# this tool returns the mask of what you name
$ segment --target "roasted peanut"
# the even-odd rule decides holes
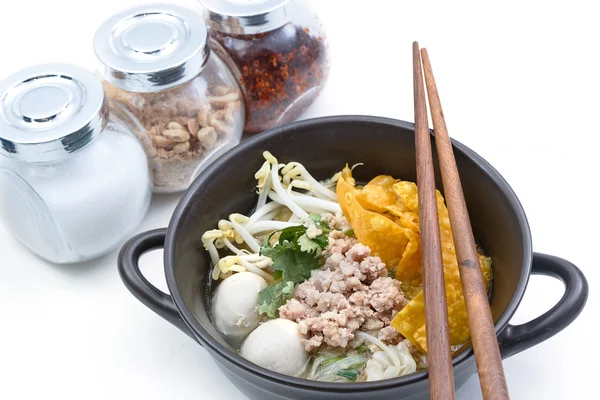
[[[213,107],[225,107],[228,102],[237,101],[239,98],[238,94],[234,92],[219,96],[209,96],[208,99],[210,103]]]
[[[196,119],[192,119],[192,118],[188,120],[187,125],[189,131],[192,136],[197,136],[199,129],[198,121]]]
[[[183,129],[168,129],[162,132],[163,136],[170,140],[174,142],[185,142],[189,140],[190,138],[190,133]]]
[[[184,126],[177,122],[173,121],[167,124],[168,129],[180,130],[184,130],[185,129]]]
[[[159,135],[159,133],[158,126],[154,125],[148,130],[150,138],[154,138],[152,137]]]
[[[234,113],[236,111],[238,102],[229,102],[225,107],[224,111],[225,113],[224,119],[228,124],[232,124],[235,122]]]
[[[173,141],[168,139],[168,138],[161,136],[156,136],[153,138],[153,142],[158,148],[169,149],[174,145],[177,144]]]
[[[231,91],[231,89],[225,86],[216,86],[213,90],[214,95],[217,96],[223,96],[227,94]]]
[[[226,111],[224,110],[220,110],[213,113],[214,118],[220,121],[224,121],[226,116]]]
[[[188,152],[190,148],[190,146],[189,142],[185,142],[176,145],[173,147],[173,151],[175,154],[179,154]]]
[[[208,149],[213,148],[216,142],[217,138],[217,134],[216,130],[212,127],[208,126],[201,129],[198,133],[198,138],[203,148]]]
[[[205,108],[204,108],[199,111],[197,119],[198,119],[198,122],[201,127],[204,127],[208,125],[209,117],[209,110]]]

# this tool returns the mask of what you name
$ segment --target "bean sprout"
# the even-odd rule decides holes
[[[278,179],[279,174],[279,170],[283,164],[273,164],[272,169],[272,183],[274,187],[275,191],[280,199],[280,202],[286,206],[303,221],[308,221],[309,217],[308,213],[296,204],[293,199],[288,196]],[[271,195],[272,191],[268,194]]]
[[[264,205],[257,209],[251,216],[246,224],[246,228],[250,228],[254,223],[260,220],[267,215],[273,211],[278,209],[282,206],[278,203],[274,202],[269,203]]]
[[[336,193],[325,187],[314,178],[312,176],[306,169],[302,164],[296,162],[288,163],[282,171],[282,174],[289,179],[298,178],[296,177],[301,176],[311,187],[310,191],[315,191],[322,194],[331,200],[335,201],[337,197]]]
[[[287,228],[293,226],[297,226],[297,223],[293,223],[282,221],[259,221],[250,228],[249,232],[252,234],[262,233],[262,232],[278,230]]]
[[[251,250],[256,253],[260,253],[260,247],[259,243],[240,223],[247,222],[248,218],[240,214],[230,214],[230,221],[233,227],[241,236]],[[240,222],[236,221],[237,218]]]
[[[335,192],[330,189],[340,177],[339,173],[323,184],[315,180],[301,163],[293,162],[281,165],[272,154],[266,151],[262,154],[266,160],[255,174],[257,192],[259,195],[254,213],[250,217],[235,213],[217,223],[218,229],[207,231],[202,237],[203,244],[210,256],[213,266],[213,279],[223,279],[235,272],[247,271],[261,276],[270,283],[275,282],[271,271],[272,259],[260,255],[261,245],[255,235],[262,235],[297,225],[306,225],[310,223],[309,213],[321,214],[329,212],[337,214],[342,210],[337,202]],[[291,215],[286,222],[275,219],[282,211],[291,211]],[[233,255],[221,257],[218,250],[232,252]]]
[[[325,211],[328,211],[334,213],[341,213],[341,208],[338,203],[333,202],[297,193],[290,196],[290,198],[297,206],[302,207],[305,211],[312,210],[322,210],[319,214]],[[270,192],[268,196],[272,200],[278,203],[283,204],[284,200],[281,198],[277,192]]]
[[[221,239],[226,247],[235,254],[240,254],[241,250],[237,248],[226,238],[223,238]]]

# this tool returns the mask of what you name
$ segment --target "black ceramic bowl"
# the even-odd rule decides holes
[[[390,119],[371,117],[343,116],[302,121],[267,132],[244,142],[212,165],[199,176],[183,196],[167,229],[146,232],[131,239],[123,248],[119,257],[119,270],[125,284],[137,298],[158,314],[179,328],[207,349],[228,378],[244,393],[252,399],[406,399],[429,398],[428,374],[423,371],[399,378],[369,383],[322,383],[281,375],[262,368],[241,358],[221,337],[211,323],[207,302],[207,282],[210,266],[209,255],[202,249],[201,236],[204,231],[214,228],[218,220],[234,212],[249,212],[256,201],[254,174],[264,162],[262,152],[269,149],[281,162],[299,161],[318,179],[326,179],[346,164],[365,163],[354,172],[357,179],[367,180],[379,174],[389,174],[405,180],[416,181],[414,135],[413,124]],[[566,327],[578,316],[585,304],[588,291],[587,282],[579,269],[567,261],[551,256],[533,253],[527,220],[519,201],[505,180],[484,160],[462,144],[454,142],[456,157],[476,239],[492,258],[494,275],[491,308],[503,357],[509,357],[551,337]],[[510,325],[509,321],[523,297],[530,274],[550,275],[565,282],[566,291],[559,303],[543,315],[524,325]],[[165,273],[171,295],[166,295],[151,285],[140,273],[137,260],[145,252],[164,246]],[[476,370],[474,354],[470,347],[454,357],[455,387],[460,387]]]

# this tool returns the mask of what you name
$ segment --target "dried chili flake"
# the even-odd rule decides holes
[[[288,24],[273,31],[256,35],[238,35],[212,31],[213,46],[218,53],[229,62],[232,69],[240,71],[238,76],[245,95],[246,109],[246,121],[245,132],[250,133],[258,133],[276,126],[296,119],[312,102],[324,84],[328,74],[328,61],[325,43],[321,36],[313,36],[308,29]],[[309,99],[296,100],[310,92]]]

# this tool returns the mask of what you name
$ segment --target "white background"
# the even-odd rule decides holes
[[[598,127],[600,80],[598,13],[593,1],[538,1],[468,2],[312,0],[328,29],[333,69],[324,94],[303,118],[336,114],[372,114],[413,121],[412,96],[411,41],[418,40],[430,53],[451,135],[481,154],[503,174],[522,201],[531,225],[535,250],[563,257],[581,267],[590,282],[591,292],[586,309],[574,324],[551,339],[504,362],[512,399],[596,399],[599,351],[594,339],[600,307],[596,286],[600,279],[599,264]],[[84,265],[58,266],[44,263],[26,251],[0,225],[0,399],[245,399],[216,368],[206,351],[137,301],[123,286],[116,270],[116,252]],[[130,0],[22,0],[0,2],[0,77],[39,62],[70,62],[93,69],[96,65],[91,43],[97,25],[117,10],[141,2]],[[533,278],[513,323],[529,321],[551,307],[562,296],[562,285],[550,278]],[[140,231],[166,226],[179,196],[156,197]],[[145,271],[152,281],[164,288],[159,251],[145,257]],[[458,392],[458,399],[480,399],[478,380],[475,376]]]

